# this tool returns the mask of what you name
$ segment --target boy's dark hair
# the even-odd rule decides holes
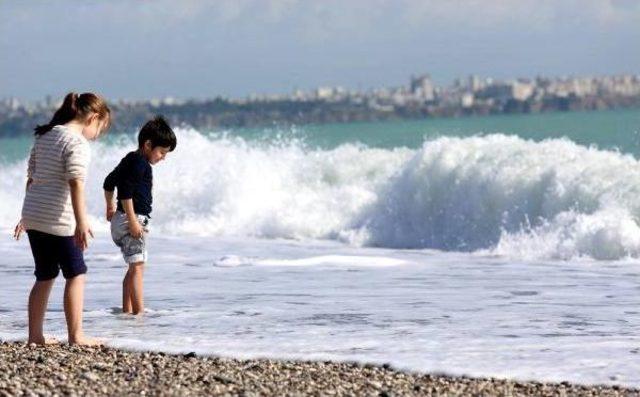
[[[138,139],[139,147],[142,148],[148,139],[151,143],[152,148],[159,147],[170,147],[170,151],[174,150],[177,144],[177,140],[175,134],[167,122],[162,116],[158,115],[144,125],[139,132]]]

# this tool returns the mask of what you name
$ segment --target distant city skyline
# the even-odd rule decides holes
[[[295,89],[308,90],[321,86],[339,86],[359,90],[404,84],[410,75],[429,73],[437,84],[447,84],[455,78],[472,74],[500,79],[535,76],[640,74],[640,2],[625,0],[504,1],[498,0],[477,1],[357,0],[346,2],[331,0],[319,2],[289,0],[181,1],[65,1],[0,2],[0,96],[31,100],[60,95],[70,90],[95,90],[110,98],[138,99],[169,96],[177,98],[245,97],[253,93],[286,93]]]

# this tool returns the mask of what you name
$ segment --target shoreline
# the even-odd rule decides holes
[[[492,378],[476,378],[400,371],[389,366],[347,362],[252,359],[246,360],[208,356],[198,356],[193,353],[178,355],[159,352],[129,351],[107,347],[79,347],[62,344],[51,346],[28,346],[25,342],[0,342],[0,396],[45,394],[50,395],[228,395],[248,396],[269,395],[342,395],[403,396],[433,395],[532,396],[640,396],[640,390],[616,385],[590,385],[513,380]]]

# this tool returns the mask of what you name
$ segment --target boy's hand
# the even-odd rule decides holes
[[[135,220],[134,222],[129,222],[129,231],[132,237],[137,238],[137,239],[142,238],[143,234],[144,234],[144,230],[142,226],[139,222],[139,221]]]
[[[106,209],[106,217],[107,221],[111,221],[111,220],[114,215],[116,211],[116,206],[113,204],[109,205],[108,205]]]
[[[89,239],[94,237],[92,230],[88,224],[77,224],[75,234],[75,241],[78,246],[84,251],[89,245]]]
[[[14,238],[17,240],[19,240],[21,236],[21,235],[25,230],[22,220],[21,219],[15,227],[14,232]]]

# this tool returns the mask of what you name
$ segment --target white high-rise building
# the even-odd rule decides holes
[[[416,97],[428,101],[435,99],[434,90],[434,86],[432,82],[429,74],[425,74],[417,77],[411,77],[410,88],[411,93]]]

